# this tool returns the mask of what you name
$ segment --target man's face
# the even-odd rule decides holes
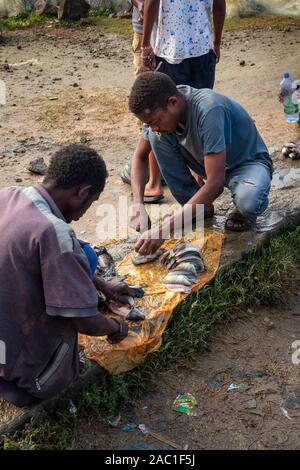
[[[170,97],[165,107],[158,107],[153,110],[147,109],[141,113],[136,116],[144,123],[148,124],[153,132],[162,133],[162,134],[166,133],[167,134],[175,132],[177,128],[179,123],[178,102],[177,97]]]
[[[73,221],[77,221],[83,216],[93,203],[99,199],[100,193],[90,195],[88,190],[85,192],[79,193],[70,198],[68,210],[66,214],[64,214],[66,219],[67,223],[69,223]]]

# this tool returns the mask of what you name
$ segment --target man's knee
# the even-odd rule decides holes
[[[255,183],[249,181],[243,181],[239,186],[238,190],[234,197],[234,201],[235,205],[241,214],[246,217],[255,217],[263,213],[267,209],[268,205],[268,197],[269,189],[264,189],[256,187]]]

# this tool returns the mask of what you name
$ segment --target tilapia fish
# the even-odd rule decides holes
[[[192,285],[198,282],[200,272],[205,271],[205,267],[201,253],[198,250],[193,244],[180,243],[173,249],[163,254],[161,261],[170,271],[164,280],[164,285],[168,290],[187,293],[191,292]]]
[[[149,263],[154,261],[160,257],[162,255],[163,251],[164,250],[160,249],[158,250],[152,254],[144,256],[138,255],[132,258],[132,263],[135,265],[137,265]]]
[[[98,268],[100,272],[100,274],[106,277],[111,276],[115,276],[116,274],[115,263],[112,256],[110,254],[107,250],[106,247],[94,247],[94,249],[97,255],[98,259]]]
[[[112,301],[110,301],[108,305],[109,308],[111,312],[123,317],[124,318],[128,320],[136,321],[140,321],[145,319],[145,315],[137,308],[133,306],[133,304],[128,305],[120,304],[116,302]]]

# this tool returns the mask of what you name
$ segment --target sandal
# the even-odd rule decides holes
[[[150,203],[155,204],[153,203],[158,203],[164,199],[164,195],[160,194],[162,195],[150,196],[144,196],[144,203]]]
[[[236,209],[229,213],[225,223],[225,229],[231,231],[237,232],[241,232],[250,230],[254,227],[255,223],[255,222],[250,221],[247,217],[245,217]],[[235,226],[230,224],[234,224],[239,222],[240,226]]]

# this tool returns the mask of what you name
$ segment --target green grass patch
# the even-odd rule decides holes
[[[224,27],[224,31],[228,32],[251,29],[279,29],[286,28],[291,26],[295,26],[300,27],[300,17],[279,16],[267,15],[261,15],[257,16],[238,17],[230,18],[226,18]]]
[[[58,412],[51,418],[41,422],[33,419],[24,429],[11,436],[5,437],[1,445],[3,449],[60,449],[73,447],[74,426],[79,425],[81,420],[100,419],[103,411],[114,410],[123,403],[130,403],[155,386],[155,380],[158,373],[174,365],[190,365],[195,361],[196,355],[206,343],[214,327],[222,322],[233,320],[236,313],[249,307],[277,305],[286,301],[286,297],[282,295],[291,284],[294,272],[299,268],[300,255],[300,226],[273,238],[263,247],[256,248],[239,263],[215,279],[214,283],[194,294],[177,307],[163,336],[163,342],[159,350],[149,356],[143,364],[133,371],[120,375],[107,375],[105,385],[101,387],[93,385],[83,392],[76,404],[78,411],[76,419],[66,411]]]
[[[33,12],[29,13],[30,12],[25,12],[13,17],[5,18],[2,21],[4,30],[8,30],[23,29],[28,28],[50,22],[56,21],[54,16],[48,15],[50,16],[40,16]]]

